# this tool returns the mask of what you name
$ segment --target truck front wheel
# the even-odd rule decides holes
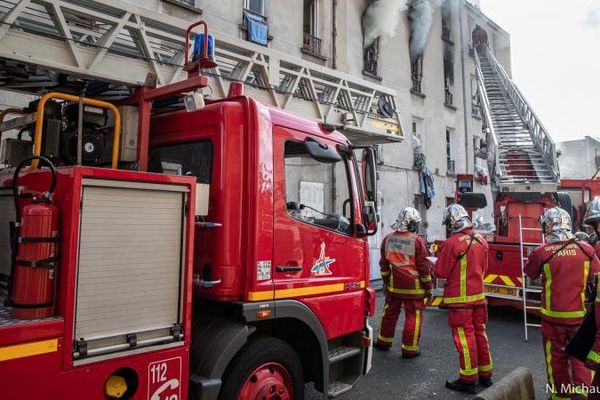
[[[304,383],[302,365],[295,351],[285,342],[276,338],[265,336],[258,336],[250,339],[249,343],[236,355],[223,376],[222,387],[219,400],[302,400],[304,396]]]

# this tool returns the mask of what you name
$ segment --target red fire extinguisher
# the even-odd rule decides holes
[[[56,184],[56,171],[54,166],[47,158],[39,156],[32,156],[22,161],[15,171],[13,182],[13,190],[17,220],[13,248],[13,270],[11,275],[10,296],[9,304],[12,308],[12,317],[16,319],[36,319],[48,317],[54,315],[54,289],[59,245],[58,218],[59,214],[58,209],[52,202],[52,197]],[[23,166],[33,159],[39,159],[50,167],[52,178],[50,188],[44,193],[34,195],[31,203],[19,207],[19,188],[17,182],[19,173]]]

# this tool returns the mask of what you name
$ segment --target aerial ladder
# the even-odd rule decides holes
[[[474,54],[478,79],[478,87],[484,111],[484,120],[488,133],[488,161],[490,161],[494,187],[497,192],[540,192],[547,193],[556,192],[559,180],[559,171],[555,144],[528,102],[487,46],[481,46]]]

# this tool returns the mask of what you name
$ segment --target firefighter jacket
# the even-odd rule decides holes
[[[597,328],[594,340],[593,345],[587,356],[587,359],[585,363],[585,366],[599,374],[600,372],[600,329]],[[596,296],[594,300],[594,315],[597,326],[600,320],[600,295],[598,292],[598,283],[600,279],[600,274],[596,276]]]
[[[424,298],[426,291],[431,290],[432,280],[430,272],[430,263],[426,258],[429,254],[423,239],[411,232],[393,232],[384,238],[381,248],[381,253],[380,266],[383,282],[387,289],[388,293],[396,297],[407,299],[420,299]]]
[[[524,273],[532,279],[537,279],[541,274],[542,280],[541,307],[542,318],[549,322],[566,325],[578,325],[586,313],[585,304],[585,292],[587,284],[593,280],[594,274],[600,272],[600,262],[595,254],[594,250],[588,243],[569,240],[540,246],[529,254],[527,263],[524,268]]]
[[[483,279],[488,266],[488,243],[481,235],[473,233],[473,230],[469,228],[451,235],[443,245],[434,268],[434,275],[438,278],[446,280],[443,296],[443,306],[451,308],[461,308],[478,306],[485,304],[484,284]]]

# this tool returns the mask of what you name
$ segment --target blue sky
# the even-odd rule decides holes
[[[480,0],[481,8],[484,13],[511,34],[512,65],[513,79],[525,96],[554,140],[559,141],[582,138],[586,135],[593,136],[600,136],[600,0]]]

